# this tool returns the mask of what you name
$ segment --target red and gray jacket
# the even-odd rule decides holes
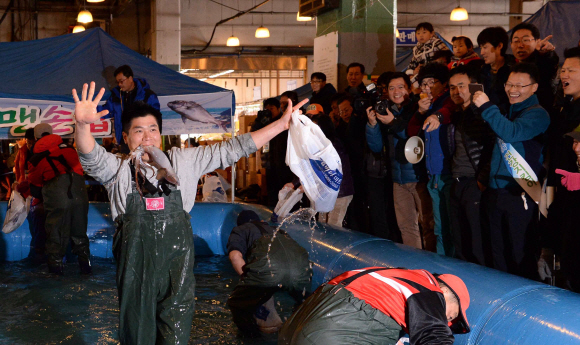
[[[424,270],[388,269],[381,267],[370,267],[346,272],[327,283],[335,286],[341,284],[356,297],[389,316],[400,325],[410,335],[410,344],[453,344],[454,340],[451,328],[452,324],[447,321],[444,296],[435,277],[430,273]],[[457,333],[466,333],[467,330],[453,330]],[[359,275],[367,270],[366,274]]]
[[[84,172],[80,163],[78,155],[76,151],[73,147],[63,143],[62,138],[58,135],[52,134],[39,139],[35,144],[33,151],[33,155],[29,160],[28,165],[29,169],[28,180],[31,190],[31,194],[35,197],[42,197],[36,192],[34,187],[41,188],[47,182],[62,174],[73,173],[83,176]]]

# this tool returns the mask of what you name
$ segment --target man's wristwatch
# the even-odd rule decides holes
[[[435,114],[437,118],[440,123],[441,125],[443,121],[443,115],[441,113],[437,113]]]

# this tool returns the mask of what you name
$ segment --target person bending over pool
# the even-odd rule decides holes
[[[102,146],[96,145],[89,126],[108,113],[107,109],[97,113],[97,106],[105,91],[101,89],[95,98],[95,83],[91,82],[90,87],[84,83],[81,98],[74,89],[76,129],[75,138],[81,163],[86,172],[106,187],[111,203],[111,214],[117,225],[113,248],[117,264],[117,283],[120,307],[120,320],[119,335],[121,344],[188,344],[194,311],[194,296],[195,280],[193,275],[194,259],[193,235],[188,213],[194,205],[197,183],[201,175],[233,164],[243,156],[248,156],[279,133],[287,129],[293,107],[291,105],[281,118],[258,131],[240,136],[220,144],[184,149],[174,148],[166,153],[179,181],[179,186],[172,185],[166,179],[156,180],[157,170],[154,166],[132,165],[130,160],[108,153]],[[122,118],[123,138],[131,151],[141,146],[161,147],[161,113],[149,105],[138,101]],[[153,158],[145,152],[142,157],[143,162],[149,162]],[[140,186],[135,185],[135,173]],[[137,191],[143,191],[143,197]]]
[[[232,312],[234,321],[242,333],[251,336],[257,335],[259,331],[266,333],[274,333],[280,329],[282,322],[275,309],[273,296],[276,291],[286,291],[293,297],[297,305],[303,302],[309,292],[312,273],[308,252],[292,239],[284,230],[280,230],[273,236],[276,229],[261,221],[259,217],[254,211],[244,210],[239,215],[237,221],[238,226],[233,229],[228,239],[227,248],[232,265],[240,277],[240,281],[232,293],[228,301],[228,305]]]
[[[470,298],[467,288],[461,279],[451,274],[434,275],[424,270],[393,269],[382,267],[372,267],[346,272],[319,287],[286,322],[279,332],[278,344],[321,344],[376,344],[395,345],[406,331],[409,336],[410,344],[453,344],[454,340],[453,333],[466,333],[470,331],[465,312],[469,306]]]

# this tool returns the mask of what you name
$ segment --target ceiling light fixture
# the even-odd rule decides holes
[[[239,46],[240,44],[239,39],[233,35],[227,39],[226,46],[232,47],[235,46]]]
[[[459,2],[457,7],[451,12],[450,16],[450,20],[453,21],[464,21],[468,19],[468,13],[466,9],[461,7]]]
[[[262,26],[261,26],[256,30],[255,35],[256,38],[266,38],[270,37],[270,34],[268,29]]]
[[[87,10],[84,10],[80,11],[77,18],[77,22],[82,23],[89,23],[93,22],[93,18],[91,13]]]
[[[96,3],[103,2],[106,0],[85,0],[90,3]]]
[[[227,71],[220,72],[209,76],[208,78],[214,78],[227,74],[234,72],[234,70],[225,70]]]
[[[81,32],[85,31],[85,27],[81,25],[77,25],[74,27],[72,32],[75,33]]]
[[[300,12],[297,12],[297,16],[296,20],[299,21],[309,21],[313,20],[313,17],[305,16],[300,16]]]

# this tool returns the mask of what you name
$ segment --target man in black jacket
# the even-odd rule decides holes
[[[486,187],[489,179],[491,155],[495,138],[495,135],[488,125],[481,117],[478,110],[471,103],[471,96],[468,85],[475,81],[474,74],[467,66],[461,66],[452,70],[449,84],[451,98],[458,107],[457,111],[453,116],[455,127],[455,152],[452,163],[452,171],[453,183],[451,188],[450,211],[451,227],[456,256],[461,259],[477,263],[481,265],[485,265],[484,248],[484,243],[482,235],[482,226],[480,214],[480,204],[482,192]]]
[[[480,80],[484,87],[484,91],[489,95],[491,101],[498,106],[503,114],[507,114],[510,104],[504,86],[509,76],[512,67],[515,63],[514,55],[506,54],[509,38],[507,33],[503,27],[497,27],[489,27],[483,30],[477,37],[477,41],[481,50],[481,56],[485,63],[481,69],[480,76]]]
[[[331,97],[338,92],[332,84],[326,82],[326,75],[321,72],[316,72],[312,73],[310,83],[313,91],[310,100],[310,104],[320,104],[323,108],[325,114],[329,114],[332,110],[331,103]]]
[[[520,23],[512,29],[511,40],[511,47],[517,62],[526,62],[534,64],[538,67],[540,74],[538,82],[538,89],[536,93],[540,105],[550,113],[553,107],[555,94],[553,84],[554,79],[558,70],[559,58],[555,51],[554,45],[549,42],[551,35],[541,40],[539,29],[535,25],[528,23]]]

